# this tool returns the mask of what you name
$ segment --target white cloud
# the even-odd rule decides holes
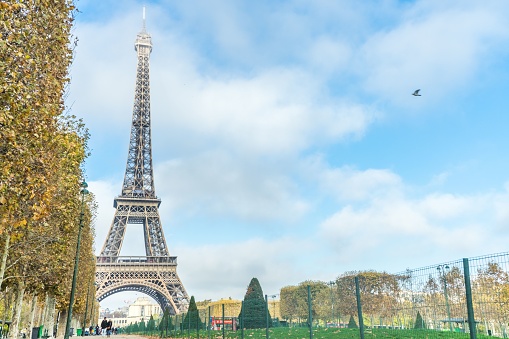
[[[270,164],[250,163],[249,158],[235,158],[222,151],[212,151],[192,157],[171,160],[157,166],[155,170],[157,191],[165,201],[165,213],[171,213],[178,210],[183,214],[218,216],[229,215],[241,219],[264,221],[273,220],[297,220],[305,214],[309,208],[307,202],[298,196],[295,185],[288,177],[282,174]]]
[[[420,201],[418,203],[418,208],[431,219],[436,220],[445,220],[453,218],[459,218],[464,217],[467,215],[476,214],[481,212],[486,209],[486,197],[459,196],[446,193],[438,194],[437,192],[426,196]]]
[[[243,298],[250,280],[255,277],[259,280],[265,294],[279,293],[282,281],[295,284],[308,278],[307,273],[295,267],[295,260],[302,257],[311,248],[304,239],[298,239],[290,237],[284,237],[271,241],[255,238],[245,241],[241,241],[229,244],[216,243],[205,246],[181,247],[177,248],[179,268],[178,269],[179,275],[188,292],[193,295],[199,300],[208,299],[232,298],[239,299]]]
[[[170,69],[158,70],[158,78],[166,80],[157,84],[152,98],[160,98],[153,104],[154,112],[160,112],[164,109],[168,114],[159,118],[161,126],[186,132],[188,137],[196,144],[201,140],[207,144],[199,145],[204,149],[212,140],[239,153],[251,153],[272,155],[293,154],[320,144],[338,141],[350,136],[358,136],[363,134],[368,126],[374,121],[377,115],[376,111],[370,107],[340,100],[332,101],[322,96],[319,85],[310,74],[292,69],[271,69],[250,78],[228,77],[212,79],[200,78],[194,73],[185,80],[176,78]],[[169,98],[166,93],[177,93]],[[154,136],[159,131],[155,129]]]
[[[504,186],[504,190],[502,194],[497,194],[493,200],[492,204],[494,209],[494,218],[496,222],[496,230],[501,232],[505,232],[509,223],[509,182],[506,182]]]
[[[88,188],[94,195],[98,205],[97,218],[95,222],[96,237],[95,242],[95,252],[98,256],[105,240],[114,215],[113,201],[114,197],[118,196],[121,190],[121,183],[112,182],[104,180],[93,180],[88,182],[89,187]]]
[[[351,47],[345,43],[340,41],[336,41],[333,37],[325,35],[315,39],[308,50],[308,58],[312,66],[316,69],[325,74],[335,73],[345,68],[351,62],[352,52]]]
[[[325,220],[320,227],[321,237],[337,252],[339,260],[344,262],[357,261],[372,262],[374,267],[393,267],[396,254],[398,268],[423,266],[435,262],[475,255],[505,251],[505,240],[507,236],[507,215],[503,216],[506,228],[503,232],[499,226],[500,221],[498,212],[502,207],[507,208],[509,201],[508,193],[455,196],[451,194],[432,193],[421,197],[411,198],[401,195],[395,199],[392,195],[376,197],[363,202],[363,207],[352,205],[345,206]],[[443,258],[447,253],[449,258]]]
[[[324,160],[322,156],[308,157],[303,163],[303,173],[307,178],[311,178],[320,188],[322,192],[337,199],[342,202],[357,201],[363,201],[381,195],[392,195],[390,194],[400,195],[403,185],[400,178],[396,174],[384,169],[370,169],[362,171],[349,166],[345,166],[338,168],[331,168]]]
[[[132,16],[126,16],[102,24],[81,22],[77,24],[77,35],[79,39],[74,61],[71,68],[72,82],[70,93],[70,100],[73,105],[73,110],[86,119],[87,123],[93,126],[103,124],[119,126],[125,126],[125,121],[120,118],[132,111],[135,80],[136,57],[133,51],[133,44],[136,31],[132,26]]]
[[[412,107],[420,104],[410,94],[414,89],[421,88],[423,96],[427,97],[428,102],[437,102],[445,96],[464,89],[472,77],[486,61],[487,53],[492,53],[495,45],[506,43],[509,35],[509,26],[505,18],[509,9],[502,6],[499,9],[479,4],[475,5],[465,5],[463,1],[447,8],[434,1],[432,5],[414,6],[401,23],[392,29],[373,34],[363,47],[359,66],[366,79],[366,87],[380,96],[394,103]]]
[[[249,74],[240,74],[219,72],[204,74],[200,70],[205,60],[195,57],[196,52],[181,37],[157,28],[153,34],[153,49],[151,66],[152,108],[154,145],[169,144],[173,145],[180,142],[184,149],[191,147],[206,149],[211,142],[219,143],[242,154],[250,152],[278,155],[299,152],[314,146],[363,135],[370,124],[374,122],[378,114],[376,109],[341,98],[333,99],[323,94],[324,87],[313,71],[302,68],[275,65]],[[73,84],[69,101],[74,103],[74,110],[84,115],[93,133],[118,133],[128,129],[133,99],[136,56],[132,46],[137,29],[132,23],[137,22],[135,13],[130,13],[124,17],[114,18],[107,24],[79,23],[78,30],[80,41],[72,73]],[[319,52],[325,49],[338,57],[346,48],[325,38],[318,40],[313,59],[317,60]],[[336,61],[318,67],[338,67],[346,61]],[[184,139],[192,140],[188,145],[182,145]]]

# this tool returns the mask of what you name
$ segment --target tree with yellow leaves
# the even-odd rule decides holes
[[[7,286],[17,289],[12,330],[14,336],[25,291],[32,294],[47,293],[57,300],[62,308],[67,295],[67,282],[71,276],[73,262],[80,204],[79,184],[83,179],[82,165],[87,155],[86,145],[88,134],[82,123],[65,113],[64,94],[68,80],[68,68],[72,60],[73,46],[70,33],[75,8],[72,0],[8,0],[0,2],[0,242],[0,285],[3,290]],[[81,256],[92,257],[93,229],[91,225],[94,202],[86,203],[85,233]],[[91,277],[96,267],[83,259],[80,269],[84,276]],[[77,311],[85,301],[78,299]]]

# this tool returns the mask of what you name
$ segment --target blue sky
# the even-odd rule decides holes
[[[162,199],[160,212],[170,253],[179,257],[178,273],[188,292],[197,299],[242,298],[250,279],[257,276],[266,294],[278,293],[279,288],[309,279],[327,281],[346,271],[372,269],[396,273],[404,270],[467,257],[507,251],[509,240],[509,164],[507,157],[509,50],[509,4],[505,1],[252,1],[122,1],[80,1],[74,33],[79,40],[71,73],[72,79],[67,102],[74,114],[83,118],[91,132],[91,155],[86,164],[87,179],[99,202],[96,247],[99,252],[114,214],[113,198],[120,193],[125,167],[134,94],[136,59],[133,42],[142,25],[142,7],[146,5],[146,30],[152,35],[151,76],[151,97],[153,152],[156,194]],[[129,227],[121,254],[144,254],[139,241],[141,229]],[[113,306],[133,296],[117,295],[104,300],[102,306]],[[410,94],[420,87],[421,98]]]

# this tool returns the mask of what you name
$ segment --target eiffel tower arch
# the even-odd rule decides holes
[[[150,108],[149,59],[152,48],[151,36],[145,30],[145,14],[143,14],[143,30],[136,36],[135,49],[138,58],[137,65],[135,96],[126,169],[121,194],[114,199],[115,214],[107,236],[96,264],[97,301],[101,301],[114,294],[126,291],[134,291],[146,294],[154,298],[163,309],[169,309],[171,315],[178,314],[187,310],[189,303],[189,297],[177,273],[177,256],[170,256],[166,243],[159,213],[160,200],[155,193],[152,163]],[[143,226],[145,251],[146,256],[119,256],[125,234],[127,224],[138,224]]]

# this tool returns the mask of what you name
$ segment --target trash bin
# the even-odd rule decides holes
[[[69,336],[73,336],[74,334],[74,328],[71,327],[69,330]]]
[[[37,327],[33,327],[32,330],[31,335],[31,339],[37,339],[39,334],[39,329],[41,328]]]
[[[75,331],[77,332],[77,336],[82,336],[82,328],[79,328]]]

